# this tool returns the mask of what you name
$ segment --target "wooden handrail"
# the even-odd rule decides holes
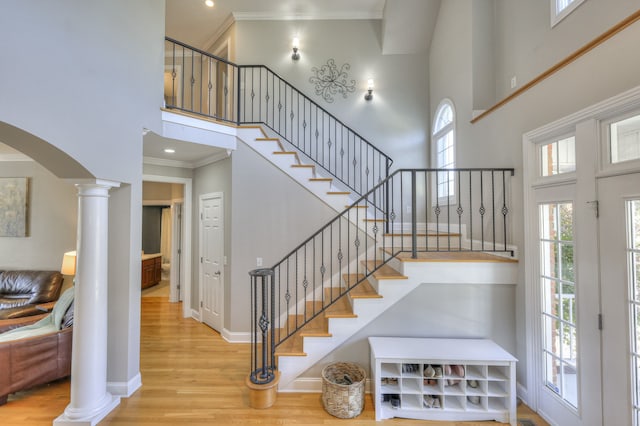
[[[524,85],[470,121],[472,125],[511,101],[530,89],[542,81],[554,74],[614,36],[640,19],[640,9],[574,52]]]

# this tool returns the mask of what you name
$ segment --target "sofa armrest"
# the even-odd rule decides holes
[[[0,333],[1,333],[20,327],[32,324],[47,316],[49,314],[43,313],[42,314],[16,318],[10,319],[4,319],[0,320]]]

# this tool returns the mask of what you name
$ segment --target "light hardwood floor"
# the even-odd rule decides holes
[[[266,411],[249,408],[248,391],[244,383],[249,367],[249,346],[245,344],[229,344],[222,339],[219,334],[195,320],[181,318],[181,304],[169,304],[166,298],[144,297],[142,301],[141,340],[141,369],[143,385],[131,398],[123,398],[120,405],[100,423],[101,426],[152,425],[242,425],[249,424],[352,425],[366,425],[487,426],[500,424],[492,422],[432,422],[398,419],[376,422],[371,397],[366,395],[364,412],[354,420],[336,419],[323,410],[320,394],[302,394],[280,393],[274,406]],[[25,426],[48,425],[65,409],[69,399],[69,379],[10,395],[8,403],[0,408],[0,423],[4,426]],[[522,404],[518,410],[518,418],[534,420],[536,426],[549,426]]]

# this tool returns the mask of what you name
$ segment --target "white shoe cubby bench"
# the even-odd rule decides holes
[[[372,390],[374,394],[376,421],[395,417],[449,421],[473,421],[494,420],[516,426],[516,391],[515,368],[516,358],[489,339],[466,339],[370,337]]]

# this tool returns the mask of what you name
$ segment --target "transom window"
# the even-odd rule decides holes
[[[640,159],[640,115],[637,115],[618,121],[609,124],[609,146],[610,162],[613,164]]]
[[[572,136],[555,140],[552,142],[541,144],[539,152],[540,158],[539,162],[540,166],[540,176],[544,177],[573,172],[576,170],[575,141],[575,137]]]
[[[438,108],[435,116],[433,130],[433,137],[435,165],[436,169],[451,169],[455,168],[455,113],[452,102],[448,100],[443,100]],[[436,174],[436,186],[438,199],[450,199],[455,196],[455,172],[440,172]]]

